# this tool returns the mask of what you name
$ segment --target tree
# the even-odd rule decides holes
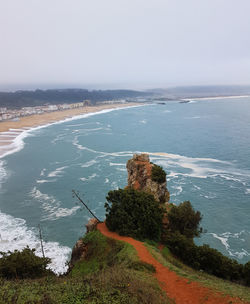
[[[18,279],[33,278],[41,277],[45,275],[52,274],[51,270],[46,269],[47,265],[52,261],[48,258],[35,256],[35,249],[30,249],[28,246],[21,251],[17,251],[5,253],[1,251],[2,257],[0,260],[0,277],[3,277],[7,279],[18,278]]]
[[[160,166],[153,164],[151,174],[152,181],[154,181],[158,183],[162,183],[166,182],[166,173],[161,166]]]
[[[202,217],[199,211],[195,211],[192,206],[190,202],[191,201],[185,201],[178,206],[173,205],[168,213],[168,219],[169,223],[168,225],[170,232],[180,232],[180,233],[188,238],[198,237],[202,232],[202,228],[199,225],[202,218]]]
[[[139,191],[130,188],[128,189],[121,189],[108,192],[107,201],[109,201],[105,204],[106,212],[106,225],[111,231],[115,231],[122,235],[131,236],[140,239],[145,239],[160,240],[163,213],[159,205],[151,194]]]

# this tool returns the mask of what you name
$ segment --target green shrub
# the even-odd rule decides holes
[[[80,276],[97,272],[104,269],[108,266],[112,266],[118,262],[118,256],[120,251],[124,248],[124,244],[113,239],[107,238],[102,234],[98,231],[89,232],[83,239],[83,242],[87,245],[87,249],[84,260],[77,261],[71,272],[71,276]]]
[[[202,218],[202,217],[199,211],[195,211],[189,201],[184,201],[184,202],[177,206],[173,205],[168,213],[168,226],[171,233],[178,232],[187,237],[193,239],[196,235],[196,237],[200,235],[202,232],[202,228],[199,227],[200,222]]]
[[[42,258],[35,255],[35,249],[31,249],[27,247],[21,251],[14,250],[14,252],[10,252],[5,253],[1,252],[2,258],[0,258],[0,277],[8,279],[16,278],[20,279],[29,278],[36,278],[41,277],[48,274],[52,274],[52,271],[45,269],[51,261],[49,258]]]
[[[106,222],[107,226],[111,231],[115,231],[122,235],[132,236],[138,239],[146,239],[159,240],[161,233],[163,212],[154,198],[153,195],[132,189],[120,189],[109,192],[107,198],[108,203],[105,204],[106,212]]]
[[[158,183],[162,183],[166,182],[166,174],[162,167],[157,165],[153,164],[152,168],[151,175],[152,180]]]
[[[243,271],[243,275],[246,285],[250,286],[250,261],[248,262],[244,265]]]
[[[227,280],[234,281],[241,283],[245,281],[247,284],[247,277],[250,276],[250,266],[249,268],[240,264],[236,261],[225,256],[217,250],[209,247],[210,246],[205,244],[201,246],[195,245],[192,239],[186,237],[178,232],[168,234],[166,239],[166,243],[171,252],[183,262],[192,268],[205,271],[205,272]],[[247,268],[249,272],[247,275]]]
[[[197,257],[197,247],[194,243],[192,239],[186,237],[179,232],[178,231],[174,233],[169,233],[166,238],[166,243],[171,252],[185,263],[192,267],[196,269],[199,269],[199,263]]]

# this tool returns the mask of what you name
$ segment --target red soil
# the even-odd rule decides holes
[[[138,256],[140,260],[151,264],[155,267],[156,271],[155,276],[159,282],[161,287],[166,293],[169,298],[175,301],[176,304],[246,304],[248,303],[243,301],[238,298],[233,298],[229,296],[224,295],[211,289],[207,288],[196,282],[192,282],[178,275],[161,264],[152,256],[142,242],[141,242],[129,237],[125,237],[121,236],[116,233],[109,231],[104,223],[99,223],[97,227],[100,232],[104,235],[108,237],[126,242],[134,246],[137,252]]]

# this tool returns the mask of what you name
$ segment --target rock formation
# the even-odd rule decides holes
[[[82,239],[79,239],[75,245],[74,246],[72,251],[71,258],[69,264],[69,271],[72,269],[76,262],[80,260],[84,260],[86,257],[88,249],[88,245],[84,243]],[[98,224],[98,220],[94,218],[91,218],[85,226],[87,231],[86,230],[86,234],[92,231],[96,230],[97,224]]]
[[[168,203],[169,199],[169,193],[166,187],[166,180],[160,183],[152,180],[152,168],[157,165],[150,163],[149,154],[134,154],[132,159],[128,160],[127,164],[128,178],[128,187],[131,187],[135,189],[147,192],[153,194],[156,200],[160,203]]]

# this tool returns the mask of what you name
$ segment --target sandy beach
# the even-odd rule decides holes
[[[83,114],[92,113],[100,111],[107,109],[120,108],[135,106],[141,104],[135,103],[130,103],[122,104],[116,103],[118,104],[108,104],[93,106],[89,106],[78,108],[68,110],[58,111],[43,114],[39,115],[32,115],[24,117],[21,117],[19,121],[6,121],[0,122],[0,132],[8,131],[11,129],[29,128],[43,125],[57,121],[63,120],[63,119]]]
[[[33,115],[22,117],[17,121],[6,121],[0,122],[0,158],[1,158],[8,154],[18,150],[20,147],[18,138],[25,132],[33,128],[64,120],[76,116],[84,114],[99,112],[104,110],[122,108],[130,107],[134,106],[143,105],[140,103],[130,103],[122,104],[116,103],[118,104],[106,104],[94,106],[89,106],[67,110],[51,112],[38,115]]]

